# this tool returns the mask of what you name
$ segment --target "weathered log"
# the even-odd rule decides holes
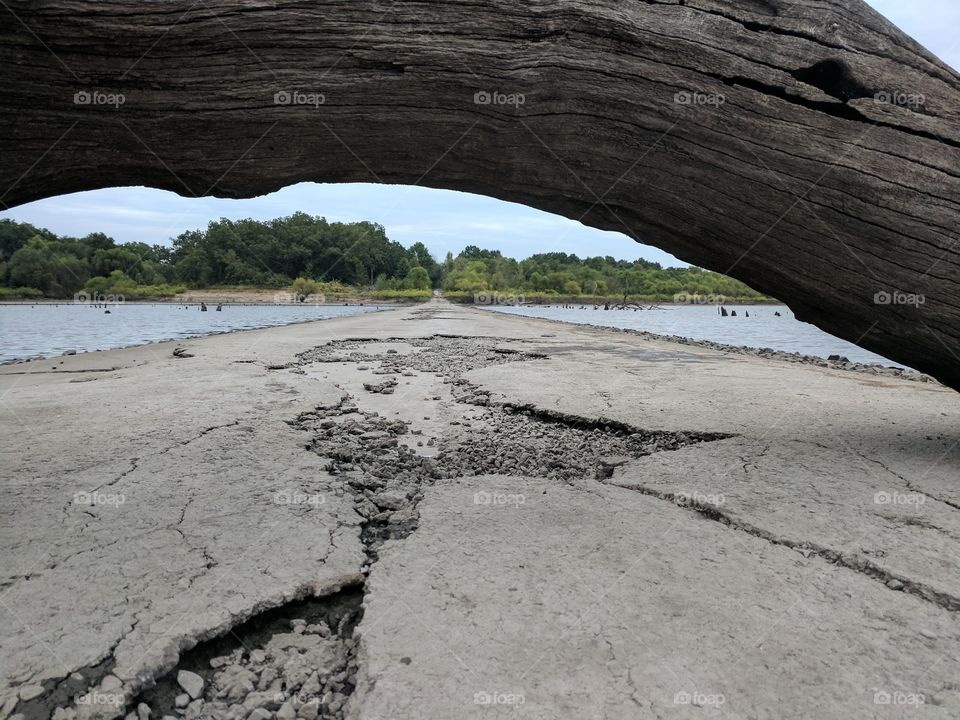
[[[734,276],[787,303],[800,319],[960,387],[960,241],[960,77],[859,0],[644,0],[493,0],[483,3],[356,0],[166,0],[7,0],[0,9],[0,119],[0,201],[7,207],[56,194],[117,185],[149,185],[192,196],[250,197],[300,181],[404,183],[471,191],[548,210],[661,247],[684,260]]]

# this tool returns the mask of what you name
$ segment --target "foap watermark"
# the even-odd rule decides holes
[[[682,491],[675,495],[676,501],[681,504],[687,506],[721,506],[725,504],[725,495],[721,493],[715,494],[708,494],[697,491]]]
[[[508,305],[513,306],[520,305],[525,303],[525,295],[509,294],[498,292],[483,291],[485,292],[478,292],[474,294],[474,304],[481,305]]]
[[[273,299],[274,303],[286,305],[291,304],[306,304],[309,299],[309,304],[316,305],[320,305],[326,303],[326,298],[324,293],[316,293],[306,294],[287,291],[282,291],[274,294]]]
[[[474,494],[474,505],[480,505],[503,506],[519,506],[525,504],[527,498],[522,494],[513,494],[494,492],[481,491]]]
[[[525,704],[525,698],[524,694],[520,693],[500,692],[496,691],[493,692],[482,691],[474,693],[474,704],[478,705],[493,706],[516,706]]]
[[[125,494],[119,493],[106,493],[95,490],[90,492],[84,491],[80,491],[74,494],[73,499],[73,503],[77,505],[94,506],[107,506],[118,507],[126,502]]]
[[[118,708],[122,709],[126,703],[124,695],[116,693],[110,693],[93,690],[89,692],[75,696],[74,701],[77,706],[97,706]]]
[[[917,93],[906,93],[898,91],[883,91],[875,94],[874,99],[877,104],[889,104],[902,107],[915,108],[925,105],[925,95]]]
[[[874,688],[874,705],[881,705],[917,706],[926,704],[926,699],[925,694],[921,693],[906,692],[897,690],[891,691],[884,689]]]
[[[874,496],[874,503],[878,505],[898,505],[905,506],[914,505],[918,506],[924,504],[926,500],[926,496],[921,493],[903,493],[896,491],[879,491]]]
[[[674,295],[673,302],[677,304],[714,305],[715,304],[725,304],[727,300],[726,296],[715,294],[702,295],[694,293],[686,293],[682,292]]]
[[[725,103],[725,95],[718,93],[704,93],[693,91],[682,91],[674,94],[674,103],[678,105],[697,106],[711,106],[718,107]]]
[[[73,98],[74,105],[91,106],[112,106],[115,110],[125,103],[125,95],[121,93],[107,92],[101,90],[94,89],[90,90],[81,90],[74,93]]]
[[[690,692],[683,690],[676,693],[674,700],[674,705],[692,705],[700,707],[706,707],[710,706],[718,708],[725,704],[726,700],[725,695],[721,693],[705,693],[697,691]]]
[[[297,706],[307,705],[312,703],[317,704],[322,703],[322,696],[316,693],[296,692],[291,692],[279,691],[274,696],[274,700],[276,704],[281,705],[289,700]]]
[[[123,304],[125,301],[125,296],[121,294],[107,294],[94,291],[81,291],[74,295],[74,304],[94,305]]]
[[[925,297],[923,294],[911,293],[907,293],[899,291],[892,291],[880,290],[875,293],[873,300],[875,305],[901,305],[918,307],[925,304]]]
[[[505,93],[498,91],[488,91],[482,90],[475,93],[473,97],[475,105],[498,106],[511,106],[518,108],[526,103],[526,96],[521,93]]]
[[[317,109],[326,102],[326,96],[322,93],[309,93],[296,90],[284,90],[274,93],[274,104],[282,106],[312,106]]]
[[[273,502],[278,505],[318,507],[326,503],[324,494],[309,494],[297,491],[282,490],[273,495]]]

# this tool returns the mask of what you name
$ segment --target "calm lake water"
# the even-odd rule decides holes
[[[574,323],[606,326],[645,331],[665,335],[674,335],[740,346],[761,347],[822,357],[838,354],[854,362],[877,363],[887,366],[904,367],[889,360],[829,334],[812,325],[796,320],[792,312],[785,306],[766,305],[750,306],[730,306],[727,310],[737,310],[737,317],[720,317],[714,305],[670,305],[651,310],[594,310],[591,305],[584,309],[568,309],[551,306],[494,306],[489,309],[510,314],[538,317]],[[776,317],[774,312],[780,312],[781,317]]]
[[[198,307],[167,304],[126,304],[109,306],[110,314],[105,314],[104,309],[72,304],[0,305],[0,361],[29,357],[59,355],[68,350],[80,352],[117,348],[164,340],[181,339],[234,330],[262,328],[313,320],[336,318],[378,310],[377,306],[254,305],[227,305],[222,312],[216,312],[213,305],[208,312],[201,312]],[[788,308],[781,306],[736,306],[738,317],[719,318],[715,306],[678,305],[643,311],[576,309],[527,306],[521,307],[497,306],[490,309],[506,313],[578,323],[642,330],[665,335],[676,335],[734,345],[761,347],[824,357],[837,353],[857,362],[895,365],[890,361],[828,334],[811,325],[796,320]]]
[[[201,312],[197,306],[180,306],[172,304],[131,304],[109,305],[110,315],[101,308],[72,304],[13,305],[0,305],[0,361],[29,357],[59,355],[68,350],[82,352],[124,347],[158,341],[181,339],[235,330],[262,328],[314,320],[329,319],[376,311],[378,306],[259,305],[225,305],[222,312],[215,312],[215,304],[206,312]]]

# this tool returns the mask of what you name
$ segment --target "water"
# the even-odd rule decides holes
[[[234,330],[259,328],[347,316],[377,310],[375,306],[258,305],[226,305],[223,311],[200,312],[196,306],[185,307],[172,304],[133,304],[111,305],[109,315],[102,309],[80,304],[0,305],[0,361],[37,356],[56,356],[69,349],[81,352],[117,348],[164,340],[181,339]],[[720,318],[714,306],[674,305],[652,310],[602,310],[531,306],[498,306],[491,308],[505,313],[580,323],[648,331],[664,335],[676,335],[734,345],[761,347],[824,357],[837,353],[856,362],[895,365],[891,361],[826,333],[811,325],[798,321],[786,306],[735,306],[738,317]]]
[[[738,346],[763,347],[825,358],[835,354],[843,356],[854,362],[882,364],[886,366],[904,367],[889,360],[829,334],[812,325],[797,320],[787,307],[780,305],[766,305],[732,306],[726,309],[737,311],[737,317],[720,317],[714,305],[671,305],[651,310],[594,310],[591,304],[585,309],[568,309],[552,306],[496,306],[491,309],[510,314],[544,318],[580,324],[588,324],[646,331],[663,335],[674,335]]]
[[[0,361],[29,357],[59,355],[68,350],[83,352],[139,345],[156,341],[182,339],[235,330],[261,328],[314,320],[337,318],[377,310],[376,306],[260,305],[225,305],[222,312],[215,312],[215,304],[206,312],[201,312],[198,307],[169,304],[122,304],[109,306],[110,314],[105,314],[104,308],[75,304],[17,304],[0,305]]]

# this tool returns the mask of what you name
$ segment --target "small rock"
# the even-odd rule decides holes
[[[399,509],[408,503],[406,493],[399,491],[385,491],[374,496],[373,501],[378,507],[393,510]]]
[[[335,713],[341,709],[346,700],[346,696],[340,693],[336,693],[332,701],[328,707],[328,712]]]
[[[310,696],[314,696],[320,693],[321,685],[318,673],[314,672],[301,687],[300,692],[305,695]]]
[[[42,685],[32,684],[34,685],[27,685],[20,688],[19,692],[19,696],[22,701],[29,701],[43,694],[45,691]]]
[[[186,693],[182,693],[177,695],[174,702],[176,708],[186,708],[190,701],[190,696]]]
[[[315,720],[319,714],[319,710],[320,706],[318,701],[314,700],[302,705],[298,711],[297,716],[303,720]]]
[[[188,671],[182,670],[178,672],[177,679],[178,684],[188,693],[191,698],[196,699],[201,696],[204,686],[204,679],[195,673]]]
[[[279,677],[278,671],[273,666],[269,666],[264,669],[260,675],[259,681],[257,686],[258,690],[263,691],[270,687],[273,682]]]
[[[329,636],[330,630],[325,622],[321,621],[319,623],[308,625],[304,632],[312,634],[317,634],[323,637]]]
[[[261,664],[266,661],[266,653],[260,649],[256,649],[250,653],[250,663]]]
[[[149,720],[151,713],[151,709],[147,704],[143,703],[139,703],[137,707],[137,714],[138,720]]]
[[[200,699],[195,699],[187,707],[184,716],[185,720],[200,720],[204,715],[204,700]]]
[[[254,691],[255,674],[245,667],[238,665],[230,665],[217,674],[213,684],[218,689],[217,698],[223,699],[230,704],[237,704],[243,702],[245,697]]]
[[[257,708],[251,713],[247,716],[249,720],[271,720],[272,714],[270,711],[263,708]]]
[[[277,712],[276,716],[277,720],[295,720],[296,716],[296,712],[293,707],[292,701],[286,701]]]
[[[903,582],[894,578],[888,581],[886,585],[889,589],[896,590],[902,590],[904,586]]]

